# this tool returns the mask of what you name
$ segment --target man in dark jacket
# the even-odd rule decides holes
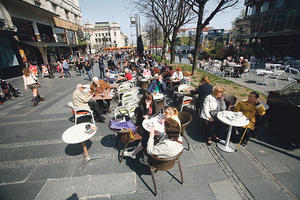
[[[166,84],[163,80],[163,76],[164,75],[160,74],[159,73],[158,78],[159,79],[153,80],[148,89],[148,92],[151,93],[164,93],[166,90]]]
[[[206,76],[202,78],[201,81],[202,84],[200,85],[199,86],[197,90],[190,90],[191,94],[198,94],[198,96],[195,106],[196,104],[196,110],[197,116],[199,116],[201,112],[203,105],[204,100],[206,96],[207,96],[213,92],[213,87],[210,83],[210,81],[208,77]]]
[[[105,77],[105,72],[104,63],[102,57],[100,57],[98,61],[99,68],[100,74],[100,79],[104,79]]]

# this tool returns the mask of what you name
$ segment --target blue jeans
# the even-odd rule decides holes
[[[63,70],[66,77],[70,77],[71,75],[69,71],[69,69],[65,68]]]
[[[92,70],[91,70],[87,71],[87,72],[89,80],[90,82],[92,80],[92,76],[91,78],[92,74]]]

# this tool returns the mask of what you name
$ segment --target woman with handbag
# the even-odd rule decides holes
[[[22,70],[23,74],[24,86],[25,91],[28,91],[28,87],[32,90],[33,94],[33,105],[36,106],[38,105],[39,101],[43,101],[45,99],[41,97],[40,96],[38,92],[38,87],[41,87],[40,83],[37,81],[37,77],[27,68],[25,68]]]
[[[216,117],[218,111],[221,111],[226,109],[226,107],[224,99],[224,88],[220,87],[215,87],[212,94],[205,97],[203,104],[202,110],[200,116],[202,123],[203,124],[205,133],[207,137],[207,145],[211,146],[213,137],[216,140],[218,140],[217,136],[216,131],[217,124]]]

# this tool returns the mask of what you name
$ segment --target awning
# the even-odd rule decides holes
[[[68,47],[69,45],[64,43],[48,42],[35,42],[23,41],[19,41],[21,42],[28,45],[38,47]]]

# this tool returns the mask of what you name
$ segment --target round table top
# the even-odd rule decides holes
[[[65,143],[71,144],[75,144],[83,142],[89,139],[94,136],[97,131],[97,127],[93,124],[89,123],[81,123],[73,126],[69,128],[63,133],[62,138]],[[95,130],[90,134],[86,133],[86,128],[84,127],[89,124],[90,124],[93,129],[94,126]]]
[[[150,118],[151,119],[144,119],[142,123],[143,128],[147,131],[150,132],[152,126],[154,126],[154,130],[160,133],[164,133],[165,131],[164,124],[162,120],[162,116],[160,115],[158,115],[158,116]]]
[[[218,112],[217,117],[220,121],[228,125],[237,127],[241,127],[245,126],[249,124],[249,120],[242,112],[224,111],[220,111],[222,112]]]
[[[269,74],[273,74],[273,72],[269,70],[261,69],[256,69],[256,72],[260,74],[264,74],[262,73]]]
[[[164,98],[164,95],[160,93],[153,93],[153,99],[155,100],[159,100]]]

